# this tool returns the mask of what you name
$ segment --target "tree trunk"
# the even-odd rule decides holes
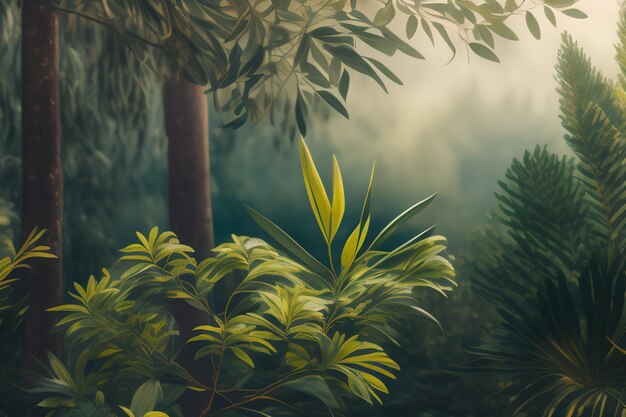
[[[181,242],[194,248],[196,259],[200,261],[209,256],[214,244],[211,201],[208,130],[208,108],[207,99],[202,88],[182,80],[165,82],[164,95],[165,123],[168,140],[169,192],[169,220],[172,231],[176,233]],[[173,300],[171,305],[173,314],[178,324],[182,340],[188,340],[192,335],[194,327],[208,323],[208,319],[203,312],[192,307],[180,300]],[[209,383],[211,374],[211,366],[208,357],[196,362],[193,357],[193,350],[186,344],[179,356],[179,362],[200,382]],[[184,417],[198,417],[206,404],[207,394],[187,390],[181,401]]]
[[[201,259],[209,256],[214,243],[211,202],[208,130],[208,110],[207,99],[201,87],[182,81],[166,81],[164,94],[165,120],[168,143],[169,191],[169,217],[170,225],[181,241],[193,247],[196,251],[196,256]]]
[[[22,193],[21,226],[23,238],[27,236],[35,227],[46,228],[42,243],[50,246],[57,259],[32,260],[32,269],[21,282],[21,294],[29,294],[28,302],[30,306],[24,317],[22,341],[22,366],[27,371],[40,370],[34,358],[45,363],[48,351],[60,355],[60,336],[51,332],[54,317],[46,312],[47,308],[61,304],[63,286],[61,264],[62,188],[61,143],[61,125],[60,121],[58,63],[59,54],[57,13],[48,0],[23,0],[22,13],[21,95],[22,105]]]

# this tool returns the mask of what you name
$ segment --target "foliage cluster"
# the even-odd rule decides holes
[[[506,382],[500,393],[521,413],[531,416],[626,416],[623,397],[626,386],[626,359],[621,348],[626,343],[624,297],[626,286],[624,243],[626,203],[626,149],[623,98],[623,75],[617,84],[602,76],[569,35],[565,34],[557,65],[562,123],[566,131],[565,139],[576,158],[560,157],[539,146],[520,160],[515,160],[500,183],[499,208],[492,214],[493,224],[474,236],[471,258],[474,286],[496,307],[499,321],[483,344],[475,350],[477,366],[486,372],[504,376]],[[622,19],[617,59],[624,71],[626,28]]]
[[[397,338],[398,326],[416,316],[433,317],[419,306],[416,296],[422,287],[444,293],[452,289],[454,270],[445,257],[445,238],[431,234],[432,227],[390,251],[381,246],[404,223],[432,201],[433,196],[407,209],[372,239],[368,239],[372,175],[358,224],[341,247],[340,259],[334,260],[333,244],[345,210],[345,198],[339,165],[334,159],[332,197],[330,200],[304,141],[300,146],[303,175],[310,202],[328,251],[327,263],[316,259],[267,218],[250,208],[250,214],[285,252],[278,251],[260,239],[233,235],[231,241],[214,248],[214,256],[200,261],[192,258],[193,248],[180,244],[172,232],[160,233],[155,227],[147,236],[137,233],[139,241],[123,249],[123,255],[112,272],[104,270],[100,280],[92,276],[84,287],[77,283],[70,294],[76,302],[51,309],[65,313],[56,326],[65,333],[66,359],[50,356],[50,374],[33,393],[44,397],[39,405],[50,408],[53,416],[115,416],[119,405],[128,406],[128,414],[140,415],[156,410],[174,415],[179,412],[175,402],[186,388],[206,392],[206,406],[202,415],[261,415],[326,414],[340,411],[352,397],[371,403],[381,402],[381,394],[389,393],[384,380],[394,378],[399,368],[382,347]],[[181,340],[167,307],[170,299],[182,299],[205,314],[206,321],[190,340]],[[193,345],[196,358],[210,357],[212,366],[204,371],[211,377],[208,385],[195,379],[175,361],[183,343]]]
[[[456,55],[455,37],[459,39],[474,53],[486,59],[499,61],[494,52],[496,37],[517,41],[517,36],[507,24],[510,17],[522,14],[530,31],[537,39],[542,35],[534,8],[541,6],[548,21],[556,26],[556,11],[573,18],[585,18],[584,13],[572,7],[577,0],[547,0],[539,2],[526,2],[489,0],[477,2],[467,0],[447,1],[424,1],[380,0],[376,2],[353,0],[278,1],[258,0],[236,2],[224,0],[210,2],[197,0],[141,2],[130,0],[56,0],[57,6],[62,10],[105,25],[118,35],[141,60],[160,72],[170,75],[179,74],[197,84],[208,86],[218,110],[229,118],[228,127],[240,127],[249,120],[256,121],[268,115],[271,120],[292,112],[296,125],[288,125],[293,139],[296,135],[296,127],[303,136],[307,132],[308,102],[324,102],[341,114],[348,117],[345,105],[350,82],[350,72],[365,74],[386,91],[383,77],[399,85],[403,82],[384,64],[373,57],[360,54],[363,46],[377,53],[390,56],[398,52],[421,60],[425,57],[392,29],[398,24],[404,25],[407,38],[412,39],[418,31],[434,44],[437,37]],[[282,118],[284,129],[291,118]]]

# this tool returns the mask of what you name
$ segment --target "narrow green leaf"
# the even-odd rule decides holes
[[[474,42],[468,44],[473,52],[479,56],[485,59],[495,62],[500,63],[499,59],[493,51],[487,47],[479,43],[472,43]]]
[[[286,250],[297,258],[312,270],[324,278],[330,276],[331,272],[311,255],[288,234],[260,213],[251,208],[246,206],[245,208],[256,223],[276,241]]]
[[[589,16],[580,10],[576,9],[566,9],[568,10],[563,10],[562,13],[570,17],[577,19],[585,19]]]
[[[510,29],[507,25],[500,21],[496,21],[491,23],[488,27],[490,30],[503,38],[510,40],[515,41],[519,40],[518,36],[516,35],[514,31]]]
[[[390,222],[383,229],[372,242],[367,250],[371,250],[379,248],[398,228],[401,225],[423,210],[425,208],[436,198],[437,194],[435,193],[410,207],[400,214]]]
[[[544,6],[544,13],[546,17],[555,28],[557,25],[556,17],[552,9],[546,6]]]
[[[296,101],[295,112],[296,122],[299,130],[302,136],[306,136],[306,121],[305,119],[306,105],[303,98],[301,93],[298,90]]]
[[[367,58],[380,72],[388,78],[395,83],[399,85],[403,85],[403,84],[402,80],[398,77],[387,67],[384,64],[377,60],[373,58]]]
[[[421,18],[421,26],[423,30],[427,36],[430,40],[433,45],[434,45],[434,37],[431,29],[427,21],[423,18]]]
[[[562,8],[571,6],[576,3],[577,0],[544,0],[545,4],[546,4],[552,7],[558,8]]]
[[[494,47],[495,49],[495,40],[491,32],[486,26],[482,25],[478,25],[476,28],[480,37],[487,45],[493,49]]]
[[[347,119],[349,119],[349,115],[347,110],[343,104],[331,93],[327,91],[321,90],[316,90],[316,93],[328,104],[339,113],[343,115]]]
[[[387,92],[387,88],[382,80],[370,65],[366,62],[362,56],[357,53],[354,49],[346,45],[341,45],[335,46],[326,44],[324,46],[332,55],[351,68],[368,76],[378,83],[385,92]]]
[[[134,413],[129,409],[123,406],[120,406],[120,409],[122,409],[128,417],[136,417]]]
[[[352,264],[364,242],[369,228],[370,219],[371,192],[375,169],[375,164],[372,169],[368,186],[362,209],[359,223],[348,238],[342,250],[341,261],[342,270],[349,268]]]
[[[142,416],[148,412],[153,411],[158,401],[160,401],[163,397],[161,385],[158,380],[150,379],[139,387],[133,396],[130,408],[135,415]]]
[[[528,12],[526,12],[526,17],[525,15],[527,25],[529,30],[534,37],[539,40],[541,38],[541,34],[540,27],[537,20],[536,19],[532,13]]]
[[[308,34],[304,34],[299,45],[294,57],[294,61],[293,65],[296,66],[300,64],[304,60],[305,60],[308,55],[310,48],[310,38]]]
[[[425,310],[419,307],[415,306],[411,306],[411,308],[415,310],[419,315],[429,320],[434,322],[439,328],[444,335],[446,333],[445,332],[442,325],[441,324],[432,314]]]
[[[446,29],[442,24],[437,22],[433,22],[433,25],[440,35],[444,40],[452,52],[452,56],[450,60],[451,61],[456,55],[456,48],[449,35]]]
[[[416,16],[414,15],[410,15],[407,21],[406,28],[406,34],[407,38],[411,39],[415,34],[418,28],[419,22]]]
[[[339,405],[330,390],[324,379],[318,375],[309,375],[284,383],[282,388],[286,388],[301,392],[315,397],[324,403],[327,407],[337,409]]]
[[[349,74],[347,70],[344,70],[341,76],[338,87],[339,92],[344,101],[347,99],[348,90],[349,90],[350,79]]]
[[[393,0],[388,0],[385,6],[377,12],[375,16],[373,21],[375,26],[386,26],[392,21],[395,16],[395,11],[394,4]]]
[[[245,363],[252,368],[255,368],[254,363],[248,354],[240,348],[236,347],[232,347],[231,349],[237,358],[244,362]]]

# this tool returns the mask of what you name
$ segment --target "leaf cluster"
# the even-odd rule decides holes
[[[43,397],[40,405],[51,409],[51,415],[67,416],[82,408],[95,410],[93,415],[114,416],[119,405],[130,404],[128,416],[156,410],[178,416],[177,398],[187,389],[203,392],[207,401],[202,415],[313,415],[340,412],[349,401],[381,402],[388,390],[385,380],[394,378],[399,367],[382,346],[394,341],[400,325],[414,317],[434,318],[417,304],[417,291],[426,287],[444,293],[452,289],[454,272],[445,255],[445,238],[424,232],[390,251],[381,246],[399,226],[430,203],[432,196],[403,212],[368,243],[367,234],[370,215],[370,188],[356,229],[343,244],[340,264],[333,261],[332,247],[343,219],[345,200],[339,165],[334,161],[333,199],[330,203],[305,142],[301,143],[301,159],[305,185],[330,258],[323,262],[316,259],[274,223],[250,208],[251,215],[280,246],[279,251],[261,239],[232,235],[232,241],[217,246],[212,257],[199,261],[193,257],[193,249],[180,243],[174,234],[153,228],[147,236],[137,232],[138,242],[127,246],[111,274],[105,270],[101,279],[90,278],[86,286],[77,285],[71,295],[76,301],[51,309],[65,314],[56,327],[64,332],[68,355],[64,361],[50,357],[50,376],[34,392]],[[206,320],[189,340],[181,340],[168,307],[172,299],[183,300],[203,313]],[[209,383],[197,381],[177,363],[177,354],[184,343],[194,348],[196,358],[209,357],[212,365],[205,370]],[[141,410],[131,404],[141,402],[152,397]]]
[[[535,8],[541,5],[548,20],[556,26],[556,11],[573,18],[585,18],[585,14],[571,7],[576,0],[548,0],[530,3],[511,0],[504,2],[489,0],[477,2],[468,0],[432,1],[379,0],[372,3],[358,0],[272,1],[268,0],[218,1],[192,0],[180,1],[162,0],[150,2],[131,0],[55,0],[57,7],[64,11],[104,25],[121,38],[136,55],[154,69],[169,76],[181,76],[214,92],[216,109],[227,116],[226,126],[236,128],[250,120],[257,121],[268,115],[272,122],[279,117],[284,128],[295,138],[297,129],[302,136],[306,134],[309,109],[312,103],[323,102],[344,116],[349,117],[345,106],[352,73],[364,74],[386,91],[385,79],[398,84],[403,83],[386,65],[365,51],[391,56],[398,52],[419,59],[425,58],[409,41],[419,32],[433,43],[443,41],[455,57],[457,50],[457,39],[477,56],[497,62],[498,58],[494,52],[496,37],[517,41],[517,34],[508,26],[509,18],[523,14],[530,31],[535,37],[540,38],[540,26],[533,14]],[[399,35],[392,30],[399,24],[405,26],[405,34]],[[293,118],[280,117],[291,113]]]

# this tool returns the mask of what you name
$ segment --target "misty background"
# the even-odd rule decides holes
[[[542,29],[541,41],[535,40],[526,28],[523,15],[510,20],[520,39],[517,43],[498,38],[496,48],[501,63],[492,63],[467,53],[464,46],[457,42],[457,57],[446,65],[452,55],[442,42],[433,48],[426,37],[416,36],[415,46],[427,59],[422,61],[398,55],[387,59],[388,65],[404,82],[403,86],[388,83],[389,94],[385,94],[373,81],[354,75],[347,104],[351,120],[333,113],[324,121],[313,123],[306,139],[325,183],[330,187],[331,155],[336,154],[341,167],[347,195],[346,235],[357,222],[372,163],[376,163],[372,205],[374,225],[380,227],[410,205],[436,192],[439,197],[406,228],[407,237],[418,229],[438,223],[438,233],[447,235],[452,252],[461,248],[469,229],[483,222],[485,212],[495,206],[493,194],[511,160],[537,144],[547,144],[551,151],[567,153],[558,116],[559,108],[554,69],[563,30],[571,33],[603,74],[613,78],[619,69],[613,57],[620,3],[616,0],[584,0],[575,5],[589,16],[582,21],[557,15],[558,27],[554,28],[538,9],[536,14]],[[224,132],[216,115],[212,115],[213,171],[217,179],[213,185],[216,237],[218,242],[226,240],[230,233],[254,235],[261,232],[247,217],[242,204],[247,204],[260,211],[299,239],[312,245],[321,242],[302,182],[296,143],[273,140],[281,132],[267,124],[249,125],[233,132]]]
[[[554,69],[563,31],[570,32],[602,73],[613,79],[619,70],[614,58],[620,4],[619,0],[582,0],[574,6],[589,15],[584,21],[557,15],[558,27],[553,28],[539,7],[534,14],[539,21],[543,38],[537,40],[529,33],[522,14],[509,21],[520,41],[496,40],[496,52],[502,63],[492,63],[467,52],[462,42],[456,42],[457,56],[449,63],[452,53],[440,38],[434,48],[421,33],[410,42],[427,58],[422,61],[400,55],[383,60],[405,83],[402,87],[389,82],[387,95],[372,80],[353,74],[347,102],[350,121],[330,111],[327,115],[312,115],[306,140],[329,192],[332,154],[338,157],[346,190],[347,212],[336,240],[342,242],[357,223],[373,162],[377,163],[372,198],[372,235],[404,209],[436,192],[439,197],[399,232],[397,240],[407,239],[427,227],[437,224],[437,232],[448,237],[452,255],[463,253],[467,235],[485,221],[485,212],[496,206],[494,194],[512,160],[541,143],[557,153],[569,153],[563,139]],[[65,187],[65,214],[64,271],[67,281],[85,282],[89,275],[111,265],[118,256],[118,249],[136,240],[135,231],[146,232],[155,225],[167,229],[167,165],[160,78],[144,67],[143,85],[122,85],[111,95],[108,80],[123,80],[130,63],[121,64],[110,44],[86,44],[80,32],[66,31],[61,64],[62,89],[68,104],[63,107]],[[230,234],[267,237],[245,212],[244,204],[255,208],[287,231],[315,255],[326,260],[325,249],[303,185],[297,145],[283,138],[283,132],[266,121],[236,130],[222,130],[220,117],[211,106],[210,129],[214,221],[217,244],[230,240]],[[428,417],[511,417],[511,412],[500,403],[489,404],[484,398],[498,389],[496,380],[470,380],[467,375],[448,372],[464,363],[468,347],[477,346],[490,318],[490,306],[472,293],[461,262],[455,262],[461,284],[445,303],[437,293],[424,294],[424,304],[444,325],[446,337],[435,326],[421,321],[413,323],[400,342],[408,349],[391,352],[404,370],[390,386],[393,396],[382,411],[367,410],[368,415]],[[19,26],[0,21],[0,40],[4,34],[7,52],[0,54],[0,129],[0,177],[5,185],[0,197],[19,209],[20,110],[19,105]],[[133,88],[144,93],[134,108],[124,102],[125,90]],[[404,33],[403,22],[398,22],[397,33]]]

